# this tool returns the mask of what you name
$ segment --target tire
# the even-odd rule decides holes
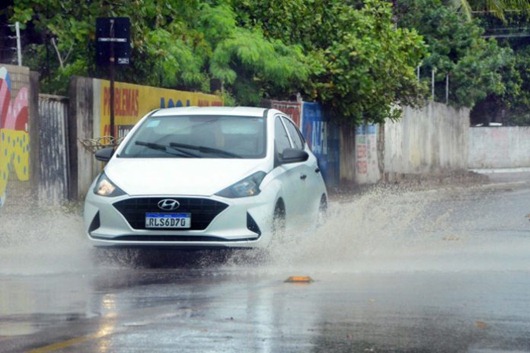
[[[323,226],[324,226],[327,221],[328,215],[328,206],[327,199],[325,195],[322,195],[321,198],[317,215],[317,222],[316,227],[319,228]]]
[[[283,242],[285,237],[286,229],[286,214],[284,205],[281,200],[277,202],[274,210],[272,222],[272,235],[271,244],[278,244]]]

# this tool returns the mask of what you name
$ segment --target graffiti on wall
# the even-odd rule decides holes
[[[378,174],[379,173],[377,159],[377,126],[369,124],[356,127],[355,140],[355,167],[356,181],[360,183],[366,183],[372,181],[377,181],[379,177]]]
[[[9,73],[5,67],[0,67],[0,207],[4,204],[6,197],[6,191],[9,178],[14,174],[19,180],[24,181],[29,180],[29,160],[28,107],[28,88],[24,87],[19,90],[14,98],[13,88]]]
[[[327,123],[324,118],[320,104],[314,103],[304,102],[303,111],[303,121],[302,132],[307,141],[308,144],[313,152],[319,159],[328,154],[327,137]]]

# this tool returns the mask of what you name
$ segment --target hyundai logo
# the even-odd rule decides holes
[[[177,209],[180,207],[180,203],[176,200],[172,199],[162,199],[164,200],[160,200],[157,205],[161,210],[168,211],[172,211]]]

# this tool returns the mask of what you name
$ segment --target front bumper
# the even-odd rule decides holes
[[[106,247],[110,246],[141,247],[146,246],[192,248],[246,248],[265,247],[270,240],[272,233],[271,221],[273,216],[272,202],[266,195],[262,194],[253,197],[233,199],[227,199],[214,196],[185,196],[167,195],[163,197],[154,195],[133,197],[127,195],[113,198],[103,197],[89,193],[85,201],[84,218],[86,232],[93,245]],[[178,212],[190,212],[192,219],[191,229],[145,229],[145,212],[159,211],[156,207],[158,200],[164,198],[178,199],[182,206]]]

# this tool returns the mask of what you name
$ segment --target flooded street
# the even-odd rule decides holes
[[[82,231],[81,218],[75,209],[32,209],[15,214],[0,208],[0,352],[272,352],[530,352],[530,221],[530,177],[526,172],[510,176],[492,176],[492,183],[417,191],[394,188],[377,189],[361,194],[333,198],[329,222],[314,234],[293,234],[290,239],[267,255],[250,251],[217,252],[97,251],[91,247]],[[291,276],[309,276],[313,281],[306,283],[285,282]]]

